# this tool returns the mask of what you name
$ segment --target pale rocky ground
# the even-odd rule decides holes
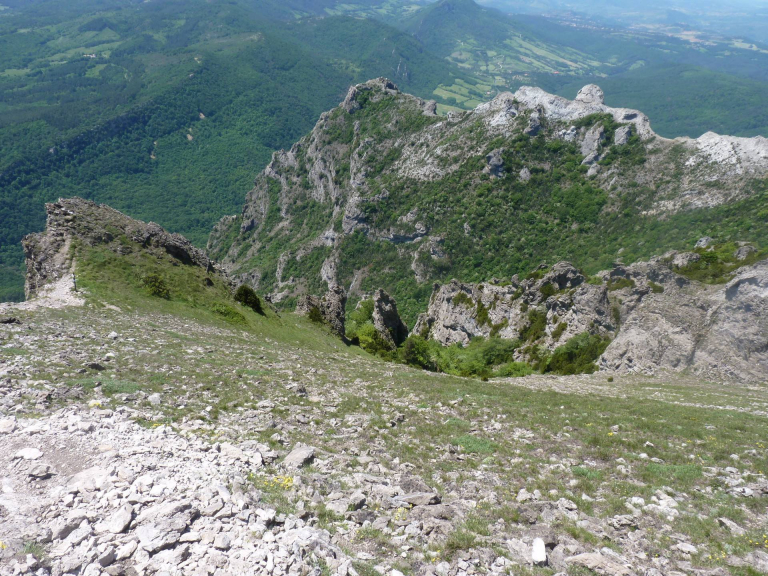
[[[760,536],[768,523],[765,440],[768,390],[765,385],[742,386],[707,383],[688,376],[617,376],[536,377],[486,383],[421,372],[374,359],[344,345],[290,314],[247,331],[162,313],[147,314],[90,302],[83,306],[33,310],[5,306],[1,318],[16,317],[20,323],[0,324],[0,575],[10,574],[440,574],[590,574],[610,575],[749,574],[768,572],[768,543]],[[660,482],[641,473],[649,463],[677,462],[689,454],[704,473],[694,484],[676,484],[674,466]],[[638,424],[652,413],[669,428]],[[641,403],[654,403],[647,413],[631,412]],[[710,435],[680,441],[700,428]]]

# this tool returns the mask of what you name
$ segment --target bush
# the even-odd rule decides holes
[[[608,285],[608,291],[614,291],[619,290],[625,288],[634,288],[635,284],[634,280],[627,278],[616,277],[609,280]]]
[[[435,370],[436,366],[430,354],[429,344],[423,337],[415,335],[411,335],[405,341],[399,351],[399,359],[404,363],[408,365],[415,366],[431,371]]]
[[[594,363],[605,350],[609,342],[609,339],[594,335],[585,332],[569,339],[565,345],[556,348],[546,365],[544,372],[552,372],[563,375],[567,375],[593,372],[598,368]]]
[[[525,342],[535,342],[544,335],[547,323],[546,314],[538,310],[534,309],[528,313],[528,317],[529,323],[521,330],[520,337]]]
[[[381,335],[371,323],[366,323],[355,332],[355,337],[358,341],[361,348],[371,354],[381,356],[390,359],[394,351],[392,346]]]
[[[214,304],[211,309],[215,313],[223,317],[227,321],[236,324],[242,324],[246,323],[246,318],[239,312],[230,306],[223,304]]]
[[[494,377],[521,377],[529,375],[533,373],[532,367],[528,364],[524,362],[510,362],[503,365],[494,373]]]
[[[255,312],[264,315],[261,300],[255,292],[250,286],[243,284],[236,291],[234,295],[234,300],[250,308]]]
[[[141,282],[148,291],[150,295],[166,299],[170,298],[170,291],[163,277],[155,273],[145,275]]]
[[[318,307],[314,306],[309,310],[308,316],[309,320],[315,323],[320,324],[325,324],[325,320],[321,312]]]

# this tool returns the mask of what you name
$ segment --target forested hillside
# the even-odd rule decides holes
[[[699,135],[709,130],[745,136],[768,133],[768,119],[763,104],[768,78],[768,48],[727,39],[713,41],[527,16],[510,17],[469,0],[444,0],[431,4],[393,0],[366,0],[348,4],[332,0],[190,0],[127,1],[109,0],[5,0],[0,23],[0,300],[23,298],[20,237],[43,226],[43,202],[72,194],[105,202],[136,217],[157,222],[202,246],[215,220],[238,209],[253,180],[275,150],[287,147],[312,128],[320,114],[340,101],[350,85],[384,75],[408,92],[438,101],[438,113],[473,108],[505,90],[532,84],[572,98],[579,86],[595,81],[607,88],[609,104],[645,109],[661,136]]]
[[[449,63],[427,53],[414,39],[378,22],[340,17],[292,25],[273,21],[243,5],[169,2],[109,7],[101,15],[61,8],[59,24],[35,7],[3,21],[0,84],[0,235],[0,300],[23,298],[19,239],[43,225],[43,203],[61,196],[76,195],[105,202],[143,219],[154,220],[202,245],[215,221],[223,214],[236,210],[255,175],[265,166],[273,150],[288,146],[311,128],[321,112],[339,102],[350,84],[378,75],[391,75],[415,92],[428,95],[441,83],[452,84],[463,73],[451,71]]]

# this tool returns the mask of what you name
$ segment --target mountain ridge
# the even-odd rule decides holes
[[[340,106],[322,115],[313,131],[290,149],[277,152],[249,194],[241,214],[222,219],[212,234],[207,249],[232,272],[286,304],[306,291],[321,293],[327,283],[340,283],[349,288],[351,300],[381,287],[396,297],[411,324],[424,308],[434,281],[457,277],[469,282],[533,270],[542,260],[570,260],[595,272],[618,258],[640,259],[687,247],[699,238],[720,231],[721,241],[765,241],[764,225],[757,219],[739,237],[734,223],[748,205],[759,205],[765,194],[768,142],[763,138],[742,139],[708,134],[698,139],[666,139],[656,136],[642,112],[605,107],[601,89],[588,85],[573,102],[532,87],[501,95],[472,111],[437,118],[426,101],[403,94],[388,80],[380,79],[353,87]],[[593,243],[598,234],[610,243],[602,249]],[[368,249],[376,255],[372,262],[361,255]],[[625,219],[634,219],[634,227],[627,228]]]

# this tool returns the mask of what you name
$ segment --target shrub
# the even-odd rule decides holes
[[[435,370],[436,366],[430,354],[429,344],[422,336],[412,335],[408,337],[399,351],[399,356],[401,361],[406,364],[419,367],[428,370]]]
[[[260,314],[264,314],[261,301],[257,294],[255,292],[250,286],[243,284],[236,291],[234,295],[234,300],[250,308],[254,311]]]
[[[557,293],[557,290],[554,285],[550,283],[547,283],[542,285],[539,291],[545,298],[549,298]]]
[[[233,308],[225,304],[216,303],[210,309],[215,313],[223,317],[227,321],[236,324],[242,324],[246,323],[245,317],[239,312]]]
[[[546,365],[544,372],[552,372],[563,375],[567,375],[593,372],[598,368],[594,363],[604,351],[610,341],[606,338],[584,332],[566,341],[565,345],[556,348]]]
[[[564,322],[560,322],[552,333],[551,335],[554,340],[556,341],[560,339],[560,338],[567,328],[568,324]]]
[[[664,287],[652,281],[649,281],[649,285],[653,293],[663,293],[664,291]]]
[[[494,377],[521,377],[529,375],[533,373],[532,367],[528,364],[524,362],[510,362],[503,365],[494,373]]]
[[[356,331],[355,336],[359,343],[359,346],[368,353],[388,358],[392,357],[393,348],[391,344],[385,340],[371,323],[366,323]]]
[[[149,273],[142,278],[142,283],[149,293],[151,295],[166,299],[170,298],[170,291],[163,277],[155,273]]]
[[[534,342],[543,336],[544,334],[547,322],[545,313],[535,309],[528,312],[528,318],[529,322],[521,331],[520,336],[523,341],[530,342]]]
[[[626,278],[617,277],[609,280],[608,285],[608,291],[614,291],[619,290],[625,288],[635,288],[635,283],[632,279]]]
[[[308,316],[309,320],[315,323],[320,324],[325,324],[325,320],[321,312],[318,307],[314,306],[309,310]]]

